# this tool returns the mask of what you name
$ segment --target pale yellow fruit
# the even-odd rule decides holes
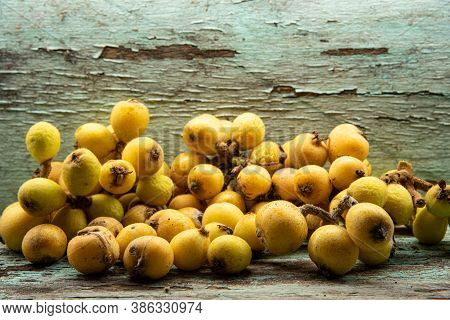
[[[380,207],[384,206],[387,200],[387,184],[378,178],[374,177],[364,177],[354,181],[347,190],[347,194],[355,199],[359,202],[366,202],[374,204]]]
[[[184,152],[176,156],[173,162],[172,162],[169,175],[175,184],[181,188],[186,189],[188,188],[188,175],[191,169],[197,165],[207,163],[207,158],[203,155],[193,152]]]
[[[230,190],[226,190],[221,192],[214,197],[209,201],[209,205],[213,205],[212,204],[225,202],[230,203],[234,205],[239,208],[242,212],[246,212],[246,207],[245,202],[242,196],[238,193],[234,191]]]
[[[121,221],[124,216],[124,211],[122,206],[119,200],[109,195],[105,194],[96,194],[90,197],[91,202],[89,206],[86,210],[86,213],[90,221],[96,218],[101,217],[110,217],[115,219]]]
[[[249,266],[252,256],[252,252],[250,247],[247,242],[237,236],[229,235],[225,235],[216,238],[210,243],[207,254],[208,262],[213,268],[226,273],[239,273]]]
[[[174,197],[173,197],[168,206],[168,208],[177,210],[188,207],[192,207],[202,211],[204,206],[201,203],[194,195],[190,194],[182,194]]]
[[[225,235],[229,235],[233,234],[233,229],[230,228],[225,225],[216,222],[212,222],[212,223],[207,224],[203,227],[208,231],[210,240],[212,241],[218,237]]]
[[[72,208],[68,205],[67,205],[56,212],[51,219],[51,223],[57,226],[62,229],[65,233],[69,241],[76,236],[79,231],[87,227],[87,219],[85,213],[80,209]]]
[[[362,161],[356,158],[349,156],[343,156],[336,159],[331,165],[329,171],[329,176],[332,183],[334,187],[338,190],[342,190],[347,189],[352,182],[362,177],[366,176],[366,167]]]
[[[77,128],[75,135],[75,141],[76,148],[84,148],[88,149],[93,152],[98,159],[102,158],[115,151],[116,147],[116,141],[113,135],[104,125],[97,123],[86,123]]]
[[[279,169],[283,167],[283,164],[285,159],[285,155],[278,144],[274,142],[270,141],[264,141],[255,147],[252,151],[249,158],[249,163],[253,164],[258,165],[264,168],[270,173],[272,173]]]
[[[316,265],[320,271],[328,275],[334,275],[341,276],[349,272],[355,265],[358,259],[359,250],[348,234],[347,230],[343,227],[335,225],[327,225],[319,228],[313,233],[308,242],[308,252],[311,259]]]
[[[248,243],[253,251],[260,251],[264,250],[264,245],[261,240],[257,237],[256,224],[256,214],[253,213],[249,213],[240,218],[235,226],[234,230],[233,235],[240,237]]]
[[[136,195],[144,202],[149,205],[154,206],[163,206],[167,204],[172,197],[174,190],[174,185],[171,179],[164,175],[160,174],[156,174],[151,176],[141,178],[138,182],[136,190]]]
[[[163,150],[159,144],[151,138],[145,137],[140,137],[134,139],[127,143],[127,144],[122,152],[122,159],[128,161],[135,168],[136,172],[139,177],[149,176],[155,174],[162,166],[164,162],[164,154]]]
[[[147,129],[149,121],[149,111],[145,105],[135,100],[132,99],[118,102],[112,109],[110,117],[110,123],[116,136],[121,141],[126,143],[142,135]]]
[[[303,243],[307,236],[308,230],[306,220],[297,207],[288,201],[278,200],[267,204],[260,209],[256,216],[256,225],[258,236],[263,242],[265,247],[274,255],[281,255],[291,253],[297,250]]]
[[[127,226],[122,229],[116,237],[118,243],[120,248],[120,259],[123,259],[124,252],[129,244],[134,240],[141,237],[146,236],[156,236],[157,234],[155,230],[152,227],[145,223],[135,223]]]
[[[265,126],[263,122],[260,117],[253,113],[248,112],[240,115],[234,119],[232,129],[232,139],[238,143],[240,150],[247,150],[252,149],[263,141],[265,136]]]
[[[372,175],[372,171],[373,171],[372,165],[367,158],[363,162],[364,165],[366,169],[365,168],[366,176],[370,176]]]
[[[328,151],[328,155],[330,162],[334,161],[338,158],[342,156],[352,156],[362,161],[368,157],[369,151],[369,144],[368,142],[361,132],[357,132],[353,130],[342,130],[332,131],[329,135],[327,143]]]
[[[56,262],[64,256],[67,245],[67,238],[63,230],[56,226],[51,224],[43,224],[34,227],[27,232],[22,242],[22,252],[25,258],[30,262],[36,264],[50,264]]]
[[[195,227],[194,223],[188,217],[176,210],[170,209],[165,209],[157,212],[151,216],[148,223],[155,229],[159,237],[163,238],[170,242],[174,236],[183,231],[190,229],[194,229]]]
[[[272,182],[270,174],[266,169],[260,166],[254,165],[248,165],[238,173],[237,181],[239,188],[241,192],[247,200],[252,200],[262,195],[266,194],[270,190]]]
[[[445,237],[448,226],[447,218],[441,217],[436,216],[430,213],[427,207],[418,208],[413,224],[413,235],[417,238],[420,243],[431,245],[437,244]]]
[[[60,133],[58,129],[51,124],[47,122],[38,122],[31,127],[28,131],[26,135],[26,145],[27,149],[30,154],[39,164],[52,159],[56,156],[59,151],[60,147]]]
[[[20,202],[15,202],[4,209],[2,214],[0,217],[0,237],[8,249],[15,251],[20,252],[22,247],[22,241],[27,232],[35,226],[48,222],[48,217],[31,216],[23,210],[19,203]]]
[[[205,211],[203,215],[202,221],[202,225],[206,225],[212,222],[217,222],[223,224],[232,229],[233,229],[237,223],[244,215],[240,209],[234,205],[230,203],[222,202],[224,203],[216,203],[209,206]]]
[[[121,221],[123,226],[127,226],[131,224],[138,223],[148,223],[148,222],[153,214],[158,210],[156,209],[145,205],[139,204],[134,206],[129,209],[128,210]]]
[[[124,194],[131,190],[135,183],[136,179],[136,174],[135,170],[132,165],[128,161],[122,160],[112,160],[105,162],[102,167],[100,173],[99,182],[102,187],[107,191],[114,194]]]
[[[161,167],[155,174],[160,174],[164,175],[168,177],[170,177],[170,166],[164,161],[162,166]]]
[[[100,226],[91,226],[79,231],[77,236],[70,240],[67,250],[67,255],[69,263],[71,266],[81,273],[86,274],[95,274],[105,272],[115,264],[119,257],[120,249],[116,240],[109,230]]]
[[[198,199],[203,200],[211,199],[220,192],[221,192],[224,184],[224,176],[221,170],[216,167],[212,165],[208,164],[201,164],[192,168],[188,176],[188,186],[191,193],[195,195]]]
[[[104,227],[110,231],[113,235],[115,238],[123,228],[123,226],[117,219],[110,217],[98,217],[91,221],[88,226],[100,226]]]
[[[210,242],[207,230],[203,229],[193,229],[184,231],[176,235],[170,242],[174,255],[174,264],[179,270],[192,271],[198,269],[206,263],[208,249]]]
[[[62,170],[61,177],[65,186],[72,195],[79,196],[84,196],[92,194],[94,191],[98,190],[99,185],[98,181],[100,176],[101,164],[93,153],[87,149],[82,148],[74,151],[65,158]]]
[[[252,212],[256,214],[258,213],[261,208],[265,205],[269,203],[268,201],[261,201],[263,202],[258,202],[251,207],[250,212]]]
[[[138,278],[159,279],[168,274],[173,264],[174,258],[173,251],[168,241],[159,237],[153,236],[143,236],[130,242],[125,251],[123,257],[124,266],[130,276]]]
[[[283,200],[291,201],[295,201],[298,199],[297,194],[295,191],[294,177],[297,170],[292,168],[283,168],[276,171],[272,176],[272,184],[274,188],[275,194],[279,196]]]
[[[310,204],[318,204],[327,201],[332,190],[332,185],[329,176],[328,172],[323,168],[316,165],[308,165],[301,168],[295,173],[294,180],[295,189],[298,197],[305,203]]]
[[[184,127],[182,135],[184,143],[191,151],[206,155],[215,155],[217,151],[216,147],[217,143],[226,139],[223,135],[227,135],[222,128],[222,124],[219,119],[212,115],[208,114],[202,114],[191,119]]]
[[[20,186],[18,193],[18,200],[23,209],[29,214],[35,216],[48,216],[53,212],[63,207],[66,203],[67,197],[63,189],[54,181],[44,178],[35,178],[27,181]]]
[[[394,232],[394,224],[388,213],[382,208],[371,203],[358,203],[350,208],[345,218],[347,231],[352,239],[359,248],[365,250],[380,250],[388,243],[392,241]]]
[[[450,218],[450,185],[446,185],[443,181],[435,185],[428,190],[425,196],[425,201],[429,212],[434,215],[438,217]]]
[[[328,153],[326,144],[319,139],[318,135],[310,133],[302,133],[294,138],[293,140],[289,141],[282,146],[283,149],[286,154],[285,167],[296,168],[300,168],[307,165],[314,165],[323,166],[326,162],[328,157]]]
[[[404,225],[408,224],[414,214],[415,210],[412,198],[410,194],[406,188],[399,184],[389,184],[387,187],[387,199],[383,207],[393,220],[395,224],[400,225]]]

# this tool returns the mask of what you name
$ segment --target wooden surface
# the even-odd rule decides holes
[[[17,254],[12,254],[3,247],[0,248],[0,299],[60,299],[64,298],[147,299],[159,298],[164,299],[450,299],[449,263],[450,231],[444,241],[435,246],[420,246],[413,237],[399,236],[397,254],[385,265],[371,269],[359,263],[350,273],[339,279],[328,279],[318,274],[315,265],[310,261],[304,245],[296,254],[279,257],[264,256],[254,260],[251,266],[239,275],[227,276],[211,273],[208,267],[194,273],[180,272],[174,268],[169,275],[161,280],[144,283],[133,282],[128,277],[122,266],[118,264],[103,276],[93,277],[83,276],[69,266],[65,260],[44,269],[36,269]]]
[[[222,118],[232,117],[247,109],[256,112],[265,120],[269,139],[282,143],[299,133],[316,129],[325,135],[336,124],[348,121],[365,129],[371,144],[370,158],[376,175],[392,167],[401,159],[412,160],[418,175],[428,179],[450,178],[450,117],[449,2],[436,0],[362,1],[345,0],[273,1],[242,0],[62,1],[0,0],[0,131],[1,161],[0,208],[12,202],[21,183],[29,178],[36,165],[27,153],[24,144],[25,133],[30,125],[41,120],[53,122],[62,132],[63,143],[60,160],[73,148],[73,131],[88,120],[107,124],[110,108],[119,100],[137,98],[149,106],[152,116],[148,134],[164,146],[168,163],[184,147],[179,136],[184,123],[195,114],[210,112]],[[128,282],[121,268],[116,268],[103,278],[89,279],[78,275],[63,263],[44,270],[35,270],[18,257],[0,249],[0,297],[141,297],[261,298],[265,297],[368,298],[448,298],[448,235],[446,242],[434,248],[418,246],[413,239],[401,239],[403,248],[387,268],[370,270],[360,267],[342,280],[326,281],[316,275],[304,252],[290,257],[259,259],[245,274],[232,280],[211,275],[206,271],[196,276],[174,272],[166,280],[145,285]],[[171,286],[168,294],[163,293],[165,286]]]

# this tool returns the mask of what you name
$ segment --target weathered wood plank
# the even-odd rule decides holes
[[[309,259],[304,246],[297,252],[291,255],[279,257],[266,256],[256,259],[248,269],[239,275],[227,276],[212,273],[207,267],[197,272],[180,272],[174,268],[168,276],[158,281],[140,283],[131,281],[119,264],[103,276],[91,277],[81,275],[69,266],[65,260],[44,269],[39,269],[27,263],[20,255],[9,252],[4,247],[0,247],[0,299],[12,298],[25,299],[97,298],[120,299],[212,299],[216,298],[227,299],[450,299],[449,263],[450,231],[442,243],[435,246],[420,246],[413,237],[398,236],[398,249],[395,256],[384,266],[369,268],[359,263],[352,272],[339,279],[327,279],[317,273],[315,266]]]
[[[448,22],[449,2],[434,0],[410,1],[339,1],[295,1],[179,1],[168,3],[162,0],[134,3],[126,0],[119,4],[86,1],[68,2],[45,1],[39,6],[32,1],[6,0],[0,9],[3,33],[0,39],[0,139],[3,150],[0,166],[3,182],[0,186],[0,207],[13,201],[17,189],[36,167],[26,152],[23,142],[28,125],[40,120],[52,121],[61,129],[64,141],[60,159],[72,148],[74,129],[86,121],[107,122],[108,113],[114,102],[131,97],[140,99],[149,105],[153,117],[148,133],[165,146],[167,162],[184,147],[179,137],[183,124],[194,114],[210,112],[222,117],[232,117],[246,109],[256,112],[266,120],[269,138],[281,143],[301,132],[316,129],[325,134],[337,123],[347,121],[360,125],[367,131],[371,144],[371,158],[376,175],[391,167],[401,158],[414,162],[417,173],[429,179],[450,178],[448,142],[450,136],[449,65]]]

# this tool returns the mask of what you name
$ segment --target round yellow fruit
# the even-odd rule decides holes
[[[67,255],[69,263],[71,266],[81,273],[86,274],[95,274],[105,272],[115,264],[119,257],[120,250],[117,241],[108,229],[100,226],[91,226],[79,231],[77,236],[70,240],[67,250]]]
[[[155,229],[159,237],[163,238],[170,242],[174,236],[183,231],[190,229],[194,229],[195,227],[194,223],[188,217],[176,210],[170,209],[165,209],[157,212],[151,216],[148,223]]]
[[[206,225],[212,222],[217,222],[223,224],[232,229],[233,229],[237,223],[244,215],[240,209],[234,205],[230,203],[222,202],[224,203],[216,203],[209,206],[205,211],[203,215],[202,221],[202,225]]]
[[[126,143],[142,135],[147,129],[149,121],[149,111],[145,105],[135,100],[132,99],[118,102],[112,109],[110,117],[110,123],[115,134],[119,140]]]
[[[35,226],[48,222],[48,217],[31,216],[23,210],[19,203],[20,202],[15,202],[4,209],[3,213],[0,217],[0,237],[9,249],[15,251],[20,252],[22,247],[22,241],[27,232]]]
[[[212,165],[208,164],[201,164],[192,168],[188,176],[188,185],[189,189],[194,196],[201,200],[205,200],[213,198],[216,195],[221,192],[224,184],[224,176],[222,172],[216,167]]]
[[[417,238],[420,243],[431,245],[437,244],[445,237],[448,225],[448,220],[444,217],[439,217],[430,213],[427,207],[417,208],[417,213],[413,222],[413,235]]]
[[[22,242],[22,252],[25,258],[30,262],[34,264],[50,264],[55,262],[62,258],[66,252],[67,242],[67,238],[63,230],[56,226],[51,224],[43,224],[34,227],[27,232]]]
[[[414,214],[415,210],[412,198],[410,194],[407,189],[400,184],[388,184],[387,187],[387,199],[383,207],[386,211],[391,217],[396,225],[405,225],[409,223],[411,219]]]
[[[79,231],[87,227],[87,219],[85,214],[82,209],[72,208],[67,205],[62,208],[55,213],[51,219],[51,223],[57,226],[62,229],[65,233],[69,242],[74,236],[75,237]]]
[[[128,245],[134,240],[141,237],[146,236],[157,236],[156,231],[152,227],[145,223],[135,223],[127,226],[122,229],[116,237],[118,243],[120,248],[120,259],[122,260],[125,251]]]
[[[341,276],[349,272],[354,266],[358,260],[359,250],[348,234],[347,230],[343,227],[335,225],[327,225],[319,228],[313,233],[308,242],[308,252],[311,259],[316,265],[320,271],[328,275],[334,275]]]
[[[266,169],[260,166],[254,165],[248,165],[240,171],[237,178],[237,182],[240,190],[244,196],[248,200],[252,200],[262,195],[266,194],[270,190],[272,182],[270,174]]]
[[[114,194],[124,194],[131,190],[134,185],[136,181],[136,173],[134,167],[128,161],[122,160],[110,160],[103,164],[100,172],[99,181],[100,185],[107,191]]]
[[[297,170],[294,176],[294,183],[296,192],[299,199],[308,204],[318,204],[327,201],[331,193],[332,189],[332,185],[329,176],[328,172],[323,168],[316,165],[307,165]]]
[[[28,131],[26,135],[26,146],[28,151],[35,160],[40,164],[44,162],[52,159],[56,156],[59,151],[60,147],[60,133],[58,129],[51,124],[47,122],[38,122],[31,127]]]
[[[394,241],[388,242],[380,248],[375,249],[371,249],[367,248],[359,250],[359,260],[368,265],[373,266],[382,264],[389,260],[393,253]]]
[[[276,201],[272,201],[261,208],[256,215],[256,225],[258,236],[263,242],[265,247],[274,255],[282,255],[294,252],[302,245],[307,236],[308,231],[306,219],[304,217],[296,206],[289,202],[284,200],[278,200]]]
[[[234,119],[232,127],[232,139],[238,143],[240,150],[247,150],[252,149],[258,145],[264,140],[265,134],[265,126],[263,122],[260,117],[253,113],[247,112],[240,115]]]
[[[206,263],[208,249],[210,242],[207,231],[203,228],[201,229],[192,229],[184,231],[176,235],[170,242],[174,255],[174,264],[179,270],[192,271],[198,269]]]
[[[123,257],[124,266],[128,273],[133,277],[140,278],[159,279],[168,274],[174,262],[174,254],[169,242],[162,238],[154,236],[143,236],[131,241],[125,250]]]
[[[117,219],[110,217],[98,217],[91,221],[88,226],[100,226],[104,227],[110,231],[113,235],[115,238],[123,228],[123,226]]]
[[[113,197],[109,195],[105,194],[96,194],[90,197],[91,202],[89,206],[86,210],[86,214],[90,221],[94,220],[95,218],[102,217],[110,217],[115,219],[121,221],[124,216],[124,211],[120,201]]]
[[[372,174],[372,169],[373,171],[372,164],[368,161],[370,160],[366,159],[363,162],[363,163],[365,167],[366,176],[371,176]]]
[[[256,214],[252,213],[249,213],[240,218],[236,225],[234,229],[233,235],[240,237],[248,243],[253,251],[264,251],[264,245],[261,240],[257,237],[256,224]]]
[[[152,206],[163,206],[167,204],[172,197],[174,190],[174,185],[171,179],[164,175],[158,174],[150,176],[141,178],[138,182],[136,190],[136,195],[145,203]]]
[[[127,144],[122,152],[122,159],[128,161],[135,168],[136,172],[139,177],[150,176],[156,173],[162,166],[164,162],[164,154],[163,150],[159,144],[151,138],[145,137],[140,137],[134,139],[127,143]]]
[[[352,239],[359,248],[365,250],[378,250],[384,247],[388,243],[392,241],[394,232],[394,224],[388,213],[382,208],[371,203],[358,203],[350,208],[345,219],[347,231]]]
[[[173,197],[168,206],[168,208],[172,209],[177,210],[188,207],[192,207],[202,211],[203,207],[203,206],[200,202],[194,195],[190,194],[181,194],[174,197]]]
[[[98,189],[99,185],[98,181],[100,176],[101,164],[93,153],[87,149],[82,148],[74,151],[66,157],[63,163],[61,177],[65,186],[72,195],[79,196],[86,196],[91,194]]]
[[[52,161],[51,164],[51,169],[47,179],[49,179],[57,183],[59,183],[59,180],[61,175],[62,167],[63,163],[61,162]]]
[[[127,193],[120,196],[118,200],[119,200],[123,207],[125,212],[129,210],[130,204],[131,204],[136,201],[140,201],[135,192],[130,192],[132,193]]]
[[[369,153],[369,143],[360,131],[348,130],[342,130],[332,131],[329,135],[327,143],[328,151],[328,155],[330,162],[334,162],[338,158],[342,156],[352,156],[362,161],[366,159]]]
[[[327,146],[324,142],[320,140],[317,134],[309,133],[302,133],[294,138],[294,139],[284,144],[282,148],[286,154],[285,167],[296,168],[300,168],[307,165],[316,165],[322,167],[326,163],[328,156]]]
[[[184,127],[182,135],[184,143],[191,151],[206,155],[213,155],[217,154],[217,149],[216,147],[217,143],[226,139],[226,132],[222,128],[222,124],[219,119],[212,115],[206,114],[202,114],[191,119]]]
[[[210,240],[212,241],[218,237],[225,235],[229,235],[233,234],[233,229],[230,228],[225,225],[216,222],[212,222],[210,223],[205,225],[204,227],[207,232],[208,230]]]
[[[134,206],[129,209],[128,210],[122,219],[122,224],[124,227],[135,223],[147,223],[150,219],[153,214],[157,211],[157,209],[141,204],[139,204]]]
[[[220,203],[224,202],[233,204],[234,205],[239,208],[242,212],[246,212],[246,207],[245,202],[242,196],[238,193],[234,191],[230,190],[226,190],[221,192],[215,196],[209,201],[209,205],[215,204],[216,203]]]
[[[115,151],[116,147],[116,141],[113,135],[104,125],[97,123],[86,123],[77,128],[75,135],[75,141],[76,148],[84,148],[88,149],[93,152],[98,159],[102,158]]]
[[[347,194],[353,197],[359,202],[365,202],[374,204],[380,207],[384,206],[387,200],[387,184],[378,178],[374,177],[364,177],[354,181],[347,190]]]
[[[331,165],[329,171],[329,176],[332,183],[335,188],[340,191],[348,188],[351,183],[356,180],[367,175],[366,172],[366,167],[362,161],[356,158],[349,156],[341,156],[334,161]]]
[[[260,201],[262,202],[258,202],[251,207],[250,212],[252,212],[256,214],[257,214],[262,207],[269,203],[268,201]]]
[[[249,158],[249,163],[253,164],[258,165],[264,168],[270,173],[272,173],[279,169],[283,167],[283,164],[285,159],[285,155],[278,144],[274,142],[270,141],[265,141],[256,146],[252,151]]]
[[[446,185],[444,181],[439,182],[441,183],[435,185],[428,190],[425,196],[425,202],[429,212],[437,217],[441,217],[450,218],[450,185]]]
[[[197,165],[207,163],[207,158],[203,155],[193,152],[184,152],[176,156],[171,165],[170,170],[169,176],[177,186],[184,189],[188,188],[188,175],[191,169]]]
[[[332,214],[339,204],[344,198],[346,195],[347,197],[347,189],[341,191],[333,197],[329,204],[329,208],[328,210],[330,214]],[[342,216],[345,220],[345,217],[348,211],[348,209],[346,209],[342,214]]]
[[[252,252],[250,247],[245,240],[233,235],[225,235],[215,238],[210,244],[208,248],[207,256],[209,264],[215,269],[229,274],[238,273],[242,271],[249,266],[252,256]]]
[[[275,194],[279,196],[282,200],[291,201],[295,201],[298,199],[297,194],[295,191],[294,177],[297,170],[292,168],[283,168],[276,171],[272,176],[272,184],[274,188]]]
[[[53,181],[45,178],[34,178],[23,183],[18,192],[18,200],[23,209],[29,214],[35,216],[47,216],[65,205],[67,197],[64,191],[60,186],[60,185]]]

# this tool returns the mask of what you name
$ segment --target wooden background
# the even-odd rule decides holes
[[[256,112],[265,120],[269,139],[282,143],[299,133],[316,129],[325,135],[336,123],[349,122],[360,126],[367,132],[371,145],[370,159],[377,175],[394,166],[399,159],[408,159],[414,163],[417,174],[429,179],[450,178],[450,117],[449,2],[433,0],[367,0],[252,1],[248,0],[63,1],[0,0],[0,129],[1,161],[0,208],[14,201],[17,189],[36,167],[23,145],[28,126],[40,120],[50,121],[60,129],[64,140],[59,160],[72,149],[74,129],[83,123],[93,121],[107,124],[111,107],[119,100],[137,98],[149,106],[152,116],[148,134],[163,144],[168,162],[183,148],[180,136],[183,124],[196,113],[209,112],[224,118],[232,117],[246,110]],[[196,275],[174,272],[165,280],[144,285],[128,281],[122,268],[116,267],[104,277],[97,279],[84,278],[62,262],[47,269],[34,269],[19,256],[0,249],[0,298],[106,297],[149,298],[211,297],[236,298],[449,298],[448,265],[449,233],[445,241],[437,247],[419,246],[412,237],[401,237],[399,254],[384,268],[368,269],[360,265],[345,278],[328,282],[317,274],[304,249],[292,256],[257,260],[244,275],[234,278],[225,278],[203,271]]]

